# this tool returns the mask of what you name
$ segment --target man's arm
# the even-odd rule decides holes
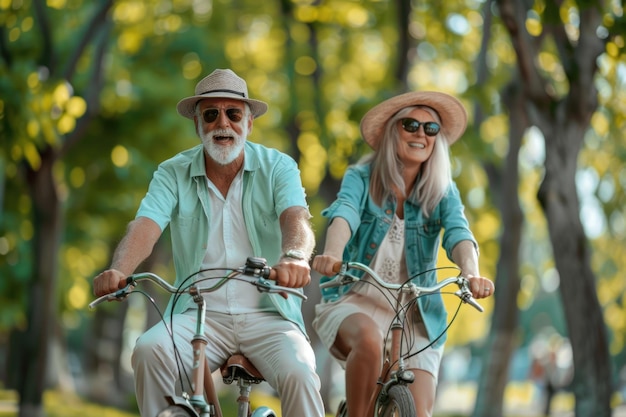
[[[109,269],[102,272],[94,279],[94,295],[99,296],[111,293],[125,286],[125,281],[126,277],[132,274],[135,270],[151,253],[161,234],[161,228],[152,220],[145,217],[138,217],[129,224],[126,234],[114,252],[112,264]]]
[[[311,279],[309,261],[315,246],[315,237],[310,222],[310,212],[304,207],[295,206],[285,209],[280,216],[280,223],[282,239],[282,250],[283,254],[278,263],[274,268],[277,272],[277,282],[281,285],[296,288],[300,288],[308,285]],[[302,259],[298,259],[299,256],[294,257],[286,256],[290,251],[294,252],[298,252],[302,255]]]
[[[310,258],[315,246],[315,237],[310,222],[310,213],[305,207],[290,207],[283,211],[280,217],[280,221],[282,238],[282,250],[283,254],[291,250],[299,251],[303,253],[308,260]]]

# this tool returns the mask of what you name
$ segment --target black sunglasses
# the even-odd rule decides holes
[[[236,108],[231,108],[224,110],[229,120],[233,122],[240,122],[243,118],[243,110]],[[219,115],[220,111],[221,110],[213,108],[214,109],[209,109],[205,110],[202,114],[203,118],[206,123],[212,123],[216,121]]]
[[[419,127],[423,125],[424,133],[428,136],[434,136],[438,134],[440,130],[440,125],[435,122],[421,122],[415,119],[411,118],[404,118],[400,120],[400,121],[404,130],[411,133],[418,131]]]

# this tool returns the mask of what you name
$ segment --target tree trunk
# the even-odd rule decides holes
[[[547,219],[549,232],[554,254],[555,263],[560,276],[559,288],[563,301],[569,337],[573,348],[574,364],[574,379],[572,385],[576,400],[575,410],[576,416],[584,417],[589,416],[599,417],[610,416],[610,397],[612,392],[609,349],[607,343],[607,335],[602,312],[597,295],[595,277],[590,264],[590,250],[579,215],[580,208],[575,181],[575,175],[578,153],[583,140],[584,131],[579,120],[569,119],[560,124],[554,124],[555,128],[551,137],[546,137],[546,174],[538,193],[538,197]]]
[[[57,256],[59,248],[59,238],[62,229],[60,204],[53,175],[53,167],[57,157],[50,147],[41,153],[41,165],[38,170],[28,170],[26,175],[33,204],[34,236],[32,241],[34,248],[33,270],[27,303],[27,329],[13,331],[11,338],[11,343],[9,365],[14,384],[20,395],[19,404],[20,408],[19,417],[35,417],[44,416],[42,398],[45,387],[48,355],[48,349],[51,330],[56,322],[56,295],[55,291],[58,272]]]
[[[516,78],[503,93],[503,100],[509,111],[510,121],[509,150],[502,170],[487,169],[493,194],[497,196],[502,218],[503,229],[500,254],[496,274],[495,305],[490,334],[488,338],[473,416],[480,417],[495,417],[503,415],[505,389],[508,381],[509,365],[517,344],[516,330],[518,322],[519,312],[516,301],[520,287],[519,265],[521,234],[523,215],[520,205],[518,193],[518,158],[523,136],[528,125],[523,106],[523,94]]]
[[[526,94],[526,112],[532,125],[537,126],[543,134],[546,148],[545,175],[538,193],[538,198],[546,215],[555,263],[561,279],[559,289],[563,303],[574,359],[574,379],[572,385],[576,400],[575,411],[579,417],[601,417],[610,415],[611,375],[607,335],[595,286],[595,277],[591,269],[588,243],[580,219],[580,208],[576,186],[577,160],[592,114],[597,108],[597,92],[594,85],[598,57],[605,51],[604,42],[598,37],[597,28],[602,25],[604,1],[577,2],[579,18],[577,38],[571,41],[561,17],[561,1],[547,0],[541,17],[544,22],[542,36],[530,36],[526,29],[525,21],[530,3],[520,0],[498,0],[500,15],[511,37],[517,59],[517,65]],[[547,38],[555,43],[554,52],[567,78],[569,89],[562,99],[551,85],[557,81],[549,79],[543,70],[538,67],[538,57],[543,51]]]

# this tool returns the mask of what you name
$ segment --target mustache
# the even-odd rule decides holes
[[[208,132],[207,133],[208,136],[212,138],[218,136],[237,136],[237,133],[235,132],[231,129],[216,129]]]

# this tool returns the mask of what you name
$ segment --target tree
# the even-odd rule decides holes
[[[17,96],[29,98],[28,106],[15,106],[7,109],[5,130],[13,140],[12,147],[22,150],[23,158],[19,166],[19,173],[32,203],[33,238],[32,243],[32,266],[30,270],[26,299],[29,305],[24,328],[14,330],[10,342],[10,361],[12,382],[20,396],[20,416],[42,416],[42,398],[48,365],[48,352],[40,346],[48,346],[51,336],[50,332],[56,325],[56,308],[54,297],[59,269],[58,256],[63,228],[63,215],[55,169],[64,154],[82,138],[85,128],[96,114],[98,107],[98,94],[102,85],[102,65],[108,40],[106,34],[109,23],[107,15],[113,1],[105,1],[90,10],[92,17],[85,22],[84,35],[67,57],[60,57],[54,45],[50,18],[43,1],[34,0],[32,7],[42,44],[37,53],[30,55],[39,69],[30,79],[21,78],[20,83],[30,83],[34,88],[21,84],[27,94]],[[79,61],[92,41],[96,49],[91,53],[92,65],[88,83],[81,97],[73,95]],[[14,58],[22,52],[11,50],[5,41],[1,50],[6,70],[17,73],[21,70],[11,66],[23,64]],[[11,16],[16,19],[23,18],[15,9]],[[11,36],[16,36],[14,28]]]
[[[147,37],[157,44],[175,30],[180,30],[184,9],[161,9],[142,3],[104,0],[97,2],[48,2],[33,0],[18,8],[2,8],[0,34],[0,69],[2,76],[1,111],[3,188],[10,197],[6,201],[8,216],[2,219],[3,238],[6,243],[0,266],[10,278],[4,285],[13,287],[2,314],[4,322],[14,323],[10,339],[8,367],[9,385],[19,391],[20,415],[42,415],[42,394],[45,387],[55,384],[48,369],[57,363],[48,359],[48,349],[58,333],[51,330],[59,326],[58,313],[84,307],[91,291],[89,274],[106,262],[100,243],[114,230],[121,229],[132,215],[127,213],[127,205],[136,209],[133,174],[152,171],[159,158],[145,162],[138,154],[134,165],[126,167],[133,156],[132,146],[115,144],[125,140],[135,144],[151,139],[150,132],[170,138],[180,131],[178,122],[171,123],[172,118],[159,118],[152,109],[144,107],[132,114],[132,76],[127,72],[139,50],[147,56],[153,51],[140,49]],[[159,89],[138,88],[137,95],[157,105],[161,96],[177,88],[177,82],[163,83],[160,71],[155,71],[152,79],[145,80],[147,86],[162,85]],[[165,152],[184,143],[164,140],[161,147],[146,147],[146,152]],[[152,127],[128,136],[129,120]],[[94,186],[86,193],[71,192],[89,182]],[[98,222],[106,225],[95,238],[92,232]],[[88,204],[80,198],[91,192]],[[72,215],[69,225],[64,221],[68,213]],[[172,68],[179,69],[180,61],[175,60]],[[141,189],[146,186],[141,175]],[[167,104],[173,106],[174,95]],[[99,252],[97,258],[85,260]],[[121,180],[126,188],[118,187]]]
[[[561,282],[559,288],[566,316],[568,332],[573,347],[575,375],[572,386],[576,399],[576,416],[610,416],[611,375],[607,333],[596,291],[596,280],[590,264],[590,247],[580,220],[580,207],[576,186],[577,160],[592,116],[597,107],[597,91],[594,85],[598,57],[604,52],[608,33],[602,39],[599,35],[604,23],[604,2],[563,2],[547,1],[542,7],[515,0],[497,0],[498,8],[503,23],[510,35],[517,59],[517,72],[522,90],[518,92],[518,105],[507,105],[511,116],[528,122],[511,125],[511,149],[514,155],[518,143],[513,141],[529,126],[536,126],[542,131],[546,147],[545,172],[538,194],[538,198],[545,212],[555,261]],[[508,360],[496,354],[488,360],[487,372],[483,373],[474,415],[495,416],[502,415],[502,372],[489,372],[494,369],[501,369]],[[491,351],[497,349],[508,327],[496,319],[493,326],[495,331],[491,341]],[[560,64],[553,68],[546,68],[542,63],[541,54],[547,54]],[[506,291],[500,306],[496,306],[496,318],[501,306],[514,300],[512,291]],[[562,72],[567,82],[559,82],[555,75]],[[506,276],[505,286],[512,287],[511,276]],[[511,353],[509,341],[508,348],[504,352]]]
[[[489,410],[502,403],[510,356],[523,332],[514,323],[525,314],[518,311],[519,267],[537,261],[519,256],[520,205],[529,205],[529,196],[516,191],[515,182],[520,181],[516,154],[529,126],[542,128],[547,141],[565,144],[564,127],[588,128],[587,112],[569,126],[561,116],[575,107],[572,93],[583,89],[558,80],[566,72],[574,84],[580,81],[569,62],[587,46],[585,33],[565,39],[563,32],[576,34],[579,27],[566,19],[578,17],[569,1],[561,6],[563,21],[547,19],[555,3],[507,14],[518,27],[512,44],[504,34],[507,29],[492,13],[497,3],[504,11],[509,2],[314,1],[310,2],[245,0],[232,3],[148,0],[90,1],[59,1],[25,0],[19,10],[0,3],[0,189],[3,212],[0,224],[0,272],[10,278],[0,280],[0,330],[17,329],[14,334],[33,334],[42,317],[82,320],[81,328],[103,328],[99,311],[93,316],[83,312],[91,296],[90,276],[107,265],[111,251],[137,207],[156,163],[197,141],[192,128],[173,111],[176,102],[210,69],[229,66],[246,78],[251,95],[270,101],[270,112],[256,123],[252,139],[287,151],[298,159],[319,236],[326,228],[319,213],[333,198],[346,166],[370,150],[360,138],[358,120],[374,104],[405,89],[438,89],[456,94],[474,114],[474,124],[452,150],[456,179],[464,196],[490,192],[501,213],[486,199],[467,198],[466,210],[481,248],[481,271],[490,277],[499,257],[493,336],[504,344],[487,344],[497,354],[485,364],[482,386],[494,387],[477,396]],[[600,302],[615,313],[608,322],[619,336],[623,309],[620,246],[601,239],[592,243],[604,249],[598,270]],[[606,218],[623,219],[623,192],[619,178],[624,146],[611,142],[614,194],[602,200]],[[482,337],[480,326],[489,321],[486,314],[477,319],[471,312],[461,314],[450,330],[449,347]],[[13,351],[41,358],[32,341],[14,339]],[[509,153],[495,151],[485,135],[501,135]],[[544,194],[546,217],[554,219],[556,211],[551,191]],[[605,49],[617,62],[622,57],[618,38]],[[616,115],[606,115],[611,130],[623,116],[616,100]],[[543,190],[554,190],[552,167]],[[616,336],[611,347],[616,356],[623,350]],[[559,53],[570,61],[550,67]],[[517,69],[512,69],[513,46],[518,49]],[[24,398],[36,404],[35,388]],[[615,16],[604,14],[607,29]],[[21,371],[10,371],[16,385]],[[592,286],[593,277],[586,275],[583,281]],[[117,367],[115,360],[98,366]],[[585,241],[577,241],[585,255]],[[611,237],[620,243],[624,234]],[[588,258],[577,263],[589,267]],[[584,152],[579,161],[590,161]],[[492,300],[485,300],[488,313]],[[504,107],[509,119],[499,113]]]

